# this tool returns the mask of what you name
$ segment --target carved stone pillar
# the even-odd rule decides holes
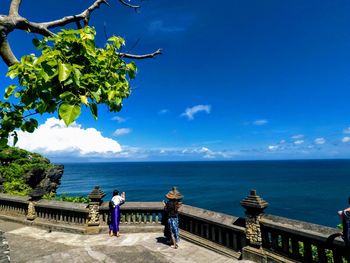
[[[27,220],[30,220],[31,221],[35,219],[36,217],[35,205],[33,201],[31,200],[29,200],[28,206],[27,217],[26,215]]]
[[[90,200],[88,207],[89,211],[88,220],[87,224],[90,229],[89,231],[88,229],[88,233],[93,233],[98,232],[98,228],[100,224],[99,208],[101,203],[102,203],[102,199],[105,195],[105,193],[101,190],[99,186],[95,186],[95,187],[92,191],[88,196]],[[95,230],[94,230],[90,227],[95,227]]]
[[[27,220],[34,220],[36,217],[35,203],[41,199],[45,192],[42,188],[39,187],[32,190],[29,194],[30,198],[29,201],[28,206],[27,217],[26,215]]]
[[[262,244],[262,238],[260,224],[260,220],[263,214],[264,209],[268,207],[268,203],[256,194],[256,190],[251,190],[249,196],[241,201],[240,203],[246,210],[245,212],[246,216],[245,220],[246,228],[246,237],[249,243],[252,247],[261,248]]]

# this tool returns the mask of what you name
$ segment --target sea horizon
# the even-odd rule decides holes
[[[331,158],[327,157],[329,158],[313,158],[293,159],[295,158],[289,159],[248,159],[220,160],[202,160],[204,159],[196,160],[114,160],[116,161],[106,160],[104,161],[103,159],[96,161],[91,160],[81,159],[81,161],[76,160],[72,161],[61,161],[60,163],[64,165],[65,164],[97,163],[167,163],[167,162],[171,163],[182,162],[186,163],[197,162],[204,162],[202,163],[211,162],[266,162],[272,162],[295,161],[338,161],[336,160],[350,161],[350,158]],[[52,158],[48,157],[48,158],[52,164],[58,164],[59,162],[55,161],[55,158]]]

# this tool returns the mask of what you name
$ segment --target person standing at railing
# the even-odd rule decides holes
[[[113,196],[109,203],[109,214],[108,218],[109,230],[109,235],[111,236],[115,236],[119,237],[120,236],[119,232],[120,214],[120,206],[125,203],[125,192],[122,192],[120,196],[118,190],[114,190],[113,192]]]
[[[342,220],[343,231],[342,236],[344,240],[345,244],[346,247],[350,247],[350,207],[349,207],[343,210],[339,211],[338,212],[338,213]],[[349,196],[348,200],[349,206],[350,204],[350,198]]]
[[[183,195],[181,195],[179,191],[174,186],[171,191],[170,191],[166,194],[166,198],[169,200],[165,203],[163,200],[164,206],[164,212],[166,219],[167,217],[167,222],[165,222],[165,226],[164,235],[169,238],[170,236],[170,240],[171,247],[175,249],[178,248],[179,236],[179,226],[178,211],[181,205],[181,200],[183,199]]]

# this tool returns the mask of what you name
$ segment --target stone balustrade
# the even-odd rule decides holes
[[[246,240],[244,223],[244,219],[237,217],[207,210],[187,205],[182,205],[179,212],[179,228],[185,231],[180,232],[184,238],[221,253],[232,257],[239,258],[241,250],[246,244]]]
[[[271,215],[263,213],[268,205],[253,189],[247,197],[240,202],[246,210],[246,218],[241,218],[182,204],[179,213],[179,220],[180,234],[183,238],[220,253],[236,258],[249,259],[258,262],[319,262],[350,263],[350,249],[345,247],[344,241],[340,237],[334,238],[339,230],[323,226]],[[87,204],[47,200],[38,200],[27,197],[22,197],[0,194],[0,219],[9,220],[51,229],[88,234],[107,232],[108,202],[102,202],[103,191],[95,187],[93,194],[94,198],[92,202]],[[121,207],[121,223],[123,231],[135,232],[162,231],[161,221],[163,208],[162,202],[128,202]]]
[[[260,223],[262,231],[262,246],[264,250],[273,254],[277,254],[285,258],[291,259],[300,262],[305,262],[309,263],[316,262],[332,262],[337,263],[350,262],[350,248],[346,248],[342,239],[335,237],[339,236],[336,234],[339,230],[323,226],[271,215],[266,214],[262,216]]]
[[[163,206],[161,202],[128,202],[121,206],[121,224],[127,224],[125,225],[136,224],[160,224],[161,220],[161,215],[163,210]],[[102,225],[107,225],[108,211],[109,210],[108,206],[108,202],[104,202],[100,208],[100,220],[102,223]]]

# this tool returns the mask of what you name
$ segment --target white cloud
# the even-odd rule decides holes
[[[185,27],[183,27],[164,25],[164,24],[163,20],[155,20],[150,23],[148,28],[150,32],[154,33],[158,32],[173,33],[185,31]]]
[[[296,140],[304,138],[304,135],[302,134],[297,134],[299,135],[295,135],[291,137],[291,138]]]
[[[121,136],[126,135],[132,132],[132,129],[130,128],[119,128],[118,130],[117,128],[113,134],[115,136]]]
[[[287,141],[283,139],[278,143],[283,144],[287,143],[285,142]]]
[[[314,141],[315,144],[321,145],[325,143],[326,141],[324,138],[320,137],[321,138],[316,138]]]
[[[118,116],[116,116],[111,119],[118,122],[118,123],[122,123],[126,121],[126,119]]]
[[[343,139],[342,137],[342,142],[345,143],[346,143],[350,142],[350,137],[344,137]]]
[[[293,144],[297,145],[300,145],[304,143],[304,140],[297,140],[293,142],[295,143]]]
[[[268,121],[264,119],[260,120],[256,120],[252,123],[255,124],[253,125],[260,126],[268,124]]]
[[[197,105],[186,109],[185,112],[180,115],[181,116],[187,117],[189,120],[193,120],[194,119],[194,115],[202,111],[207,113],[208,115],[211,111],[211,106],[209,105]]]
[[[168,113],[168,109],[163,109],[158,112],[159,115],[163,115],[167,113]]]
[[[348,127],[343,130],[344,134],[350,134],[350,127]]]
[[[268,150],[271,151],[277,150],[279,147],[278,145],[270,145],[269,147],[268,145]]]
[[[19,139],[16,146],[30,151],[39,152],[45,155],[50,155],[54,154],[59,155],[63,155],[67,154],[78,157],[86,156],[107,155],[114,155],[122,151],[120,144],[111,138],[103,137],[100,131],[99,131],[94,128],[89,128],[85,129],[75,122],[68,127],[61,121],[55,118],[48,118],[45,123],[41,125],[32,133],[26,133],[21,131],[17,131]]]

